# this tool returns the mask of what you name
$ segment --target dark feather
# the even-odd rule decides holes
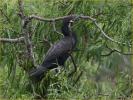
[[[76,45],[76,41],[77,41],[75,33],[71,32],[68,26],[69,25],[69,21],[73,19],[71,17],[67,19],[65,19],[63,20],[62,33],[64,34],[64,38],[63,38],[58,42],[53,45],[48,51],[43,62],[38,68],[34,69],[30,72],[30,78],[33,80],[38,81],[42,80],[42,79],[45,75],[48,70],[51,69],[58,67],[58,65],[63,66],[65,62],[69,56],[69,52],[73,50]]]

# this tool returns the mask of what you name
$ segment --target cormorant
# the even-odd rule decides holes
[[[70,55],[70,54],[75,47],[76,45],[77,40],[76,35],[75,33],[71,31],[71,26],[74,21],[74,17],[72,16],[68,17],[63,19],[63,24],[61,30],[64,36],[60,41],[56,43],[52,46],[50,48],[48,51],[42,64],[38,67],[37,68],[30,71],[30,75],[29,75],[31,79],[32,80],[37,81],[41,81],[43,77],[44,77],[48,70],[55,68],[59,67],[57,66],[60,65],[58,66],[63,66],[65,62],[68,58]]]

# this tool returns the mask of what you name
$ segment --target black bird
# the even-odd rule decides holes
[[[75,33],[71,31],[71,26],[74,21],[74,17],[72,16],[68,17],[63,19],[63,24],[61,30],[64,36],[61,40],[53,45],[48,51],[43,62],[38,68],[34,69],[31,72],[30,70],[30,75],[29,75],[31,79],[32,80],[37,81],[41,81],[43,77],[44,77],[48,70],[55,68],[59,67],[58,66],[58,65],[63,66],[65,62],[68,58],[70,55],[70,54],[75,47],[76,45],[77,40],[76,35]]]

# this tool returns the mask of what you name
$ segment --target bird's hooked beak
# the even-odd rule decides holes
[[[69,23],[69,27],[73,25],[74,21],[75,20],[70,20]]]
[[[70,23],[73,23],[75,21],[71,20],[70,19]]]
[[[71,31],[71,27],[74,21],[75,20],[70,20],[68,26]]]

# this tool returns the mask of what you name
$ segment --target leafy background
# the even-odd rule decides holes
[[[73,69],[73,65],[70,59],[66,62],[65,67],[61,69],[61,73],[55,74],[53,70],[49,72],[46,78],[39,84],[35,85],[35,91],[43,97],[49,99],[101,99],[99,100],[108,99],[129,98],[131,94],[131,65],[130,56],[120,54],[115,52],[108,56],[103,57],[101,55],[109,53],[109,50],[105,47],[107,46],[113,49],[117,49],[123,52],[131,52],[131,48],[127,45],[119,45],[110,41],[104,37],[91,21],[87,20],[81,20],[73,24],[73,29],[76,33],[78,37],[78,41],[77,48],[80,50],[73,52],[74,59],[78,67],[78,71],[70,78],[67,77],[68,73]],[[97,19],[100,26],[110,37],[118,41],[128,43],[131,41],[131,2],[130,0],[79,0],[24,0],[24,11],[26,15],[36,14],[45,18],[53,18],[66,15],[73,14],[80,14],[92,16]],[[25,45],[21,43],[14,44],[6,43],[0,43],[0,97],[2,98],[14,100],[15,99],[29,99],[29,100],[33,98],[33,93],[30,82],[26,73],[23,68],[28,69],[32,67],[26,58]],[[17,14],[18,12],[18,7],[17,0],[0,0],[0,37],[13,38],[22,36],[21,32],[21,28],[20,19]],[[47,22],[41,22],[34,20],[31,25],[32,35],[32,41],[34,45],[34,52],[37,64],[40,64],[45,56],[46,53],[50,45],[44,41],[44,38],[50,41],[50,43],[54,43],[59,40],[62,36],[54,32],[53,29],[52,24]],[[60,31],[61,21],[59,21],[56,25],[57,30]],[[80,77],[79,80],[75,81]],[[79,74],[82,73],[82,75]]]

